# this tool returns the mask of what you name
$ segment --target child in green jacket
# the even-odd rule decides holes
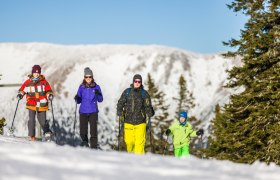
[[[183,112],[179,113],[179,121],[172,124],[166,131],[166,135],[168,136],[171,132],[172,136],[174,149],[174,153],[175,157],[189,156],[189,146],[191,138],[191,137],[195,137],[201,135],[203,135],[204,132],[203,129],[199,129],[198,131],[194,131],[191,124],[188,121],[187,123],[188,115],[186,112]]]

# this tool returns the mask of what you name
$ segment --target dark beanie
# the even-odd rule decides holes
[[[32,73],[37,73],[41,74],[41,67],[38,65],[34,65],[32,68]]]
[[[93,73],[91,69],[88,67],[87,66],[84,70],[84,76],[92,76],[93,78]]]
[[[139,74],[135,74],[137,75],[134,75],[133,80],[134,83],[135,79],[140,79],[142,82],[142,76]]]

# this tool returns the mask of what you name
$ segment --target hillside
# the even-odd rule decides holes
[[[187,81],[189,90],[192,92],[195,99],[195,108],[190,111],[190,115],[194,115],[203,122],[202,126],[206,129],[209,125],[209,121],[212,120],[214,107],[217,103],[222,104],[228,101],[231,92],[227,89],[222,88],[226,81],[227,74],[225,70],[239,64],[239,60],[232,60],[224,59],[220,54],[205,55],[197,54],[178,49],[161,46],[105,45],[67,46],[50,44],[38,43],[14,44],[16,43],[2,43],[0,46],[0,73],[3,74],[1,84],[22,83],[30,72],[33,65],[38,64],[42,66],[42,72],[50,83],[53,88],[55,93],[54,106],[55,118],[60,124],[60,132],[67,140],[69,133],[73,133],[73,128],[75,103],[73,98],[83,78],[83,69],[88,66],[93,69],[94,77],[97,83],[101,86],[104,96],[104,102],[100,104],[99,123],[99,138],[102,146],[106,145],[108,141],[115,141],[116,135],[116,103],[122,92],[132,82],[132,78],[135,73],[141,73],[145,82],[148,73],[151,73],[157,85],[166,93],[168,103],[171,104],[169,111],[171,115],[170,117],[174,117],[176,105],[172,98],[178,93],[177,84],[180,75],[183,74]],[[0,106],[2,110],[0,113],[0,117],[5,117],[9,126],[11,123],[17,100],[15,98],[19,87],[8,87],[4,88],[0,88]],[[25,99],[19,102],[19,107],[15,121],[16,133],[17,136],[26,136],[27,132],[26,126],[28,115],[25,109]],[[52,122],[51,110],[47,115],[48,119]]]

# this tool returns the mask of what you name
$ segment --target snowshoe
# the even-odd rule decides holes
[[[43,142],[50,142],[52,137],[52,133],[48,132],[46,133],[45,133],[42,139]]]

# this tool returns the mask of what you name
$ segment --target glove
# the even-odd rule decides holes
[[[170,128],[169,130],[168,128],[165,132],[166,135],[168,136],[171,132]]]
[[[51,94],[49,94],[48,97],[49,100],[52,101],[54,96]]]
[[[24,97],[23,96],[20,92],[17,96],[17,99],[20,100]]]
[[[98,89],[95,89],[95,93],[96,95],[100,95],[101,94]]]
[[[202,135],[204,134],[204,130],[203,129],[199,129],[196,133],[196,135],[199,135],[197,136]]]
[[[76,94],[74,98],[74,99],[76,103],[80,97]]]

